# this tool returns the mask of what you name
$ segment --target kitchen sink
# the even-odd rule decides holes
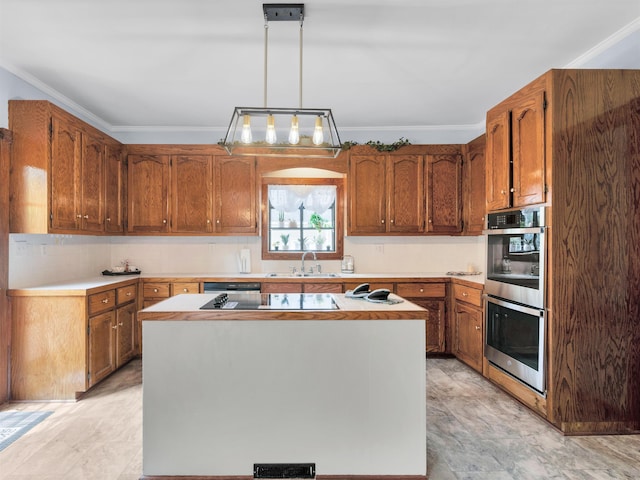
[[[288,273],[269,273],[265,276],[271,278],[277,277],[284,278],[338,278],[341,276],[337,273],[318,273],[308,274],[294,273],[296,274]]]

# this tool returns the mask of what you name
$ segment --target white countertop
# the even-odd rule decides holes
[[[217,281],[302,281],[334,282],[349,281],[358,281],[364,279],[407,279],[452,278],[461,279],[482,285],[484,281],[484,275],[449,275],[445,272],[405,273],[357,273],[349,274],[337,273],[335,277],[311,277],[289,276],[284,272],[275,277],[270,277],[268,273],[259,273],[239,274],[202,272],[202,273],[187,272],[175,273],[147,273],[143,272],[139,274],[110,276],[101,275],[28,287],[14,288],[9,289],[10,294],[16,295],[20,292],[27,292],[64,291],[68,294],[83,294],[89,290],[112,285],[125,281],[141,278],[195,279]]]

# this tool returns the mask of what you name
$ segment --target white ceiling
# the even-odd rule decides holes
[[[640,68],[640,0],[309,0],[305,1],[303,106],[332,109],[343,140],[382,139],[400,133],[416,144],[429,132],[456,131],[468,141],[477,134],[490,107],[550,68],[581,67]],[[264,19],[260,0],[0,0],[0,66],[63,102],[91,113],[110,132],[188,130],[214,131],[212,144],[223,136],[235,106],[263,106]],[[269,22],[268,106],[298,106],[298,22]]]

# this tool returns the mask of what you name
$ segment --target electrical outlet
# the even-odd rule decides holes
[[[384,254],[384,244],[375,244],[375,253],[378,254]]]

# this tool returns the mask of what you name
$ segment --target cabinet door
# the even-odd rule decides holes
[[[117,338],[115,343],[116,349],[115,355],[116,359],[116,368],[119,368],[133,357],[135,353],[135,330],[137,326],[136,319],[136,304],[133,302],[117,309],[116,314],[117,334]]]
[[[462,160],[461,155],[453,154],[427,155],[428,175],[427,215],[428,231],[435,233],[456,233],[462,230],[461,188],[462,184]]]
[[[419,233],[424,231],[424,163],[422,155],[390,155],[388,163],[389,193],[389,205],[390,211],[388,228],[389,232]]]
[[[51,189],[50,206],[51,204],[50,225],[53,231],[61,230],[65,231],[78,229],[80,224],[80,166],[81,144],[81,132],[77,127],[66,122],[62,119],[52,116],[51,156],[51,167],[50,171]]]
[[[115,318],[115,311],[112,310],[89,318],[89,337],[88,341],[89,347],[89,386],[94,385],[115,370],[114,346],[116,329]]]
[[[463,190],[464,214],[464,232],[469,235],[480,235],[485,227],[486,204],[485,191],[485,137],[482,135],[481,140],[472,142],[468,151],[463,167],[463,178],[464,186]]]
[[[209,233],[213,231],[212,219],[213,211],[213,157],[205,155],[184,156],[180,155],[172,157],[172,199],[173,203],[171,231],[181,233]]]
[[[97,233],[104,231],[104,222],[103,218],[105,193],[104,192],[104,144],[101,139],[95,137],[83,132],[82,137],[81,174],[81,205],[80,212],[82,216],[81,221],[81,230]]]
[[[441,353],[445,351],[445,302],[441,300],[409,299],[412,302],[426,309],[428,313],[428,317],[426,321],[426,352],[437,352]]]
[[[377,234],[386,232],[386,197],[387,193],[386,180],[386,155],[352,155],[350,159],[349,171],[348,212],[348,233],[353,235],[364,234]]]
[[[257,222],[257,207],[256,164],[255,157],[224,157],[216,157],[215,172],[215,232],[223,234],[258,234]]]
[[[510,119],[510,111],[504,111],[497,114],[487,114],[487,136],[486,155],[485,159],[486,165],[486,203],[487,211],[499,210],[510,207]]]
[[[544,92],[538,92],[512,110],[513,164],[513,207],[518,207],[545,202],[545,183],[544,112],[545,99]]]
[[[170,181],[170,157],[166,155],[128,155],[128,232],[135,233],[166,233],[170,231],[169,218],[169,201],[168,197]]]
[[[482,372],[483,350],[483,333],[482,329],[483,321],[483,314],[482,309],[456,301],[455,309],[454,330],[454,354],[461,360],[476,370]]]
[[[124,163],[123,150],[122,146],[116,145],[107,145],[105,148],[105,211],[104,230],[108,233],[124,233],[124,216],[125,210],[124,205],[125,183],[126,173]]]

